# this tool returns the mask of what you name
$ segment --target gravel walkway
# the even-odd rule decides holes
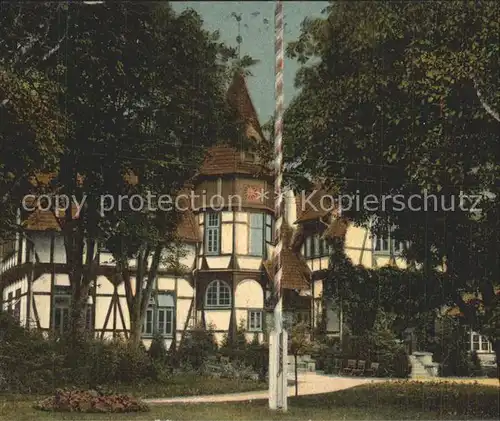
[[[308,395],[332,392],[350,388],[360,385],[370,383],[384,381],[383,379],[372,379],[360,378],[338,377],[312,373],[299,374],[299,385],[298,389],[299,395]],[[226,402],[261,400],[268,399],[268,390],[264,391],[259,391],[218,395],[202,395],[186,397],[165,398],[145,399],[143,401],[149,404],[189,403]],[[288,391],[288,396],[294,396],[295,392],[295,386],[289,386]]]

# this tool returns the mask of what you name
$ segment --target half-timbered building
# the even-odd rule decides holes
[[[217,145],[208,150],[206,158],[193,182],[193,188],[198,201],[194,208],[184,212],[177,228],[184,250],[178,261],[189,270],[180,276],[161,265],[142,329],[143,341],[147,347],[156,333],[162,335],[169,346],[178,344],[186,331],[196,325],[210,326],[219,342],[224,334],[233,335],[241,322],[245,325],[249,340],[255,335],[264,341],[267,324],[266,315],[272,304],[274,210],[273,177],[261,160],[258,151],[265,139],[243,75],[236,75],[228,91],[228,100],[245,123],[248,141],[241,148],[225,145]],[[350,225],[335,211],[322,208],[321,197],[327,193],[318,189],[313,196],[289,193],[285,198],[284,238],[282,255],[283,265],[284,311],[296,321],[302,321],[316,327],[321,317],[325,321],[327,335],[342,336],[342,310],[323,298],[324,275],[328,267],[332,240],[342,236],[346,254],[354,263],[368,267],[377,267],[392,264],[404,267],[405,261],[399,257],[403,246],[390,238],[372,238],[368,229]],[[25,327],[62,333],[68,328],[71,293],[63,241],[57,213],[35,210],[24,222],[25,234],[17,234],[15,239],[3,242],[0,248],[0,279],[2,307],[13,314]],[[87,328],[102,338],[126,336],[130,326],[124,285],[115,279],[113,256],[102,246],[97,252],[98,270],[87,301],[86,320]],[[479,339],[479,350],[492,350]]]

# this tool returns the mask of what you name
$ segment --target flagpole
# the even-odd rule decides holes
[[[276,244],[274,260],[274,291],[277,303],[274,309],[274,324],[269,343],[269,409],[287,411],[287,334],[283,326],[283,316],[282,309],[283,305],[282,294],[282,269],[281,252],[283,245],[281,231],[283,220],[283,195],[282,190],[283,168],[283,123],[284,103],[283,80],[284,56],[284,46],[283,35],[284,31],[283,12],[283,1],[277,0],[275,12],[275,112],[274,135],[275,175],[275,226]]]

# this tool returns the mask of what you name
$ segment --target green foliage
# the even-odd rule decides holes
[[[206,329],[202,326],[199,326],[186,332],[186,335],[177,352],[177,359],[182,366],[187,368],[190,367],[198,371],[208,359],[211,356],[215,355],[218,349],[218,346],[213,335],[212,326]]]
[[[265,381],[267,375],[269,364],[269,349],[267,343],[259,343],[257,333],[251,342],[248,346],[246,350],[245,357],[245,363],[253,369],[253,371],[257,373],[259,377],[259,381]]]
[[[55,169],[57,162],[56,158],[62,149],[61,140],[64,133],[64,118],[58,110],[55,84],[47,80],[45,76],[39,72],[34,71],[27,75],[20,74],[10,68],[3,66],[0,58],[0,210],[1,216],[0,221],[0,236],[4,239],[12,238],[16,231],[16,215],[17,205],[26,192],[26,184],[28,180],[42,170],[49,171]]]
[[[388,266],[375,269],[369,269],[359,265],[354,265],[341,248],[335,248],[331,258],[331,270],[325,283],[324,296],[333,297],[338,305],[342,304],[344,320],[352,334],[361,335],[366,331],[372,330],[377,322],[381,322],[381,317],[391,317],[388,327],[399,333],[406,328],[418,323],[419,319],[433,310],[443,302],[443,297],[448,291],[446,279],[443,274],[437,271],[429,271],[426,275],[423,271],[411,270],[405,270]]]
[[[365,360],[368,368],[371,362],[376,362],[380,364],[379,376],[387,377],[406,378],[410,374],[409,357],[405,345],[400,341],[392,328],[393,322],[395,317],[382,311],[378,311],[371,328],[365,330],[359,334],[345,334],[343,339],[337,338],[329,338],[318,344],[317,348],[318,362],[318,368],[324,370],[328,373],[333,373],[334,358],[342,361],[344,367],[348,359]]]
[[[381,407],[404,408],[404,411],[416,410],[420,413],[428,411],[428,418],[446,418],[453,419],[462,418],[485,419],[497,419],[500,403],[498,399],[498,388],[484,385],[446,382],[391,381],[360,386],[336,392],[328,402],[331,407],[351,407],[362,408],[373,412],[379,404]],[[317,404],[324,404],[325,396],[321,395],[317,397],[311,397]],[[403,418],[399,413],[394,419]]]
[[[260,345],[259,336],[259,334],[258,333],[254,333],[252,340],[249,345],[250,347],[254,347]]]
[[[246,323],[244,319],[241,319],[238,324],[238,325],[234,339],[233,346],[236,350],[240,350],[243,351],[247,348],[248,344],[246,336]]]
[[[168,354],[165,343],[165,339],[159,334],[155,334],[152,340],[151,345],[148,351],[150,357],[154,361],[165,363],[168,357]]]
[[[298,323],[293,325],[289,337],[289,352],[293,355],[300,355],[308,353],[312,350],[312,344],[310,338],[310,326],[306,323]]]
[[[289,174],[292,184],[299,185],[307,178],[318,179],[348,195],[362,200],[373,193],[382,201],[384,196],[394,198],[377,207],[369,206],[344,212],[354,223],[365,224],[373,220],[371,231],[379,236],[393,223],[397,228],[392,237],[399,241],[411,241],[404,255],[410,263],[420,263],[422,279],[419,283],[416,274],[407,274],[412,286],[403,288],[401,295],[413,299],[430,296],[431,305],[458,304],[468,324],[475,330],[487,334],[500,354],[498,302],[494,292],[500,278],[498,259],[499,204],[500,194],[498,179],[500,157],[497,139],[500,104],[499,44],[495,34],[499,31],[498,9],[493,2],[402,2],[335,2],[331,3],[324,18],[305,20],[298,40],[289,44],[287,54],[305,65],[297,72],[296,83],[301,90],[285,113],[286,154],[290,160],[302,163]],[[360,287],[364,284],[367,291],[378,291],[374,273],[360,270],[352,273]],[[479,212],[468,212],[473,203],[463,203],[467,208],[459,209],[461,195],[469,196],[480,194]],[[462,301],[463,292],[482,294],[483,311]],[[433,270],[446,260],[446,273],[441,275],[441,294],[435,294]],[[401,209],[401,200],[406,203],[414,194],[422,196],[426,192],[428,200]],[[367,313],[366,325],[372,324],[374,312],[367,308]],[[441,204],[448,206],[455,200],[455,212],[447,211]],[[419,306],[409,303],[410,310]],[[357,322],[364,322],[361,314]]]
[[[14,94],[20,82],[23,103],[13,102],[13,126],[10,118],[1,126],[11,133],[18,121],[24,125],[16,151],[33,148],[37,169],[48,154],[55,159],[56,177],[50,187],[58,187],[61,192],[80,201],[85,193],[86,201],[78,219],[73,220],[68,210],[62,229],[66,239],[66,260],[74,293],[70,320],[73,340],[77,342],[82,335],[83,317],[82,305],[85,301],[96,266],[91,253],[84,260],[83,249],[92,250],[96,241],[105,242],[117,261],[122,279],[125,283],[131,323],[131,341],[137,346],[148,292],[135,296],[131,291],[128,258],[137,257],[140,283],[146,278],[149,289],[153,282],[165,245],[175,241],[178,216],[174,210],[158,210],[159,195],[174,195],[195,175],[207,148],[220,139],[236,140],[240,132],[225,98],[229,64],[235,53],[220,42],[217,34],[205,30],[200,16],[192,10],[175,13],[168,2],[104,2],[90,6],[84,2],[61,4],[40,2],[35,5],[2,4],[0,59],[1,69],[15,69],[15,76],[8,75]],[[138,212],[127,202],[103,214],[100,203],[103,197],[135,194],[147,199],[148,211]],[[37,76],[40,89],[35,91],[33,104],[25,104],[30,88],[23,85],[29,76],[43,75],[49,82]],[[63,137],[52,126],[56,110],[63,110],[65,118]],[[16,170],[5,175],[29,174],[35,169],[19,158]],[[62,141],[61,149],[49,148],[55,139]],[[131,183],[131,173],[138,177],[139,183]],[[59,103],[52,107],[51,91]],[[3,161],[0,165],[0,189],[2,182]],[[52,91],[41,89],[46,85],[52,87]]]
[[[12,317],[0,312],[0,331],[3,339],[0,343],[0,383],[3,391],[25,393],[44,393],[53,392],[55,387],[63,387],[69,385],[95,388],[100,385],[115,386],[122,384],[136,384],[146,381],[165,381],[168,368],[165,361],[161,364],[154,362],[143,348],[133,347],[123,340],[88,340],[80,342],[80,347],[76,350],[68,340],[47,338],[37,331],[28,331],[20,327]]]
[[[440,363],[440,375],[446,377],[450,376],[455,377],[469,376],[471,373],[468,338],[468,330],[460,321],[450,317],[444,317],[439,320],[439,329],[437,333],[437,341],[436,348],[434,352],[434,358],[436,362]]]
[[[476,377],[482,377],[484,374],[484,372],[481,361],[477,353],[475,350],[471,352],[470,357],[471,370],[472,374]]]
[[[229,335],[226,333],[224,333],[222,339],[220,346],[220,349],[226,349],[230,348],[230,344]]]
[[[357,337],[349,337],[345,342],[345,347],[342,354],[342,359],[349,359],[364,360],[368,362],[378,362],[380,366],[381,375],[386,376],[400,378],[407,378],[410,372],[409,361],[408,355],[404,346],[398,343],[397,339],[393,333],[389,331],[374,331],[366,332],[363,336]]]
[[[246,335],[247,330],[245,320],[241,319],[238,324],[235,335],[232,342],[227,334],[224,334],[219,352],[221,356],[228,357],[234,367],[239,367],[242,374],[249,368],[254,372],[258,374],[260,381],[264,381],[267,375],[269,356],[269,350],[267,344],[259,342],[258,334],[255,333],[250,344],[247,340]]]

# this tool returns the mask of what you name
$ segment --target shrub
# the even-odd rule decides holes
[[[440,375],[446,377],[450,376],[455,377],[470,376],[470,358],[467,349],[467,331],[465,327],[460,324],[460,322],[450,317],[445,317],[440,320],[441,327],[434,356],[435,360],[440,364]]]
[[[213,334],[213,330],[211,326],[207,330],[200,326],[188,331],[177,353],[177,358],[182,367],[186,368],[191,367],[196,370],[201,369],[209,357],[216,354],[218,347]]]
[[[473,376],[477,376],[480,377],[484,376],[484,372],[481,361],[476,351],[475,350],[471,352],[470,359],[470,372]]]
[[[268,373],[269,357],[269,348],[267,344],[261,344],[252,342],[247,349],[246,354],[246,364],[252,368],[254,372],[258,374],[259,381],[265,381],[266,377]]]
[[[405,348],[400,346],[396,348],[392,357],[390,364],[384,367],[388,373],[391,377],[402,378],[406,378],[410,375],[411,369],[409,362],[409,357],[407,353]]]
[[[104,395],[96,391],[70,390],[56,390],[55,395],[39,402],[34,405],[34,408],[45,411],[68,412],[99,413],[114,413],[137,412],[146,412],[150,409],[141,401],[127,395]]]
[[[423,414],[430,414],[435,419],[498,419],[498,414],[500,410],[500,402],[498,398],[498,388],[476,384],[468,384],[453,382],[446,382],[390,381],[363,385],[340,391],[335,393],[330,404],[336,407],[356,407],[360,410],[365,407],[368,412],[376,407],[393,407],[394,411],[412,409],[419,411]]]
[[[312,352],[312,356],[316,362],[316,368],[319,370],[324,370],[326,374],[333,374],[333,359],[342,357],[340,338],[329,338],[325,336],[320,338],[321,341],[316,342]]]
[[[0,331],[3,339],[0,343],[0,358],[1,390],[8,392],[32,393],[37,391],[48,392],[53,390],[54,376],[55,369],[63,365],[64,358],[56,352],[56,344],[52,341],[46,339],[38,332],[28,331],[23,328],[8,314],[0,312]]]
[[[246,351],[248,344],[246,336],[246,327],[244,319],[241,319],[238,325],[232,346],[235,349],[241,351]]]
[[[410,372],[409,359],[404,345],[400,344],[392,332],[384,329],[380,330],[367,331],[364,335],[360,336],[346,338],[345,342],[344,351],[341,357],[344,360],[348,359],[363,360],[367,362],[377,362],[381,365],[379,375],[401,378],[407,378]]]
[[[143,347],[133,348],[125,340],[118,339],[101,341],[96,339],[81,341],[77,349],[73,348],[62,338],[45,337],[39,332],[22,328],[8,315],[0,313],[0,332],[5,340],[0,341],[0,391],[12,393],[53,393],[55,385],[62,387],[69,385],[75,385],[93,388],[100,385],[133,384],[147,380],[156,380],[163,375],[164,370],[153,362]]]
[[[155,334],[152,340],[148,353],[152,360],[155,361],[162,362],[166,363],[168,359],[168,353],[165,344],[164,338],[160,334]]]
[[[89,384],[92,386],[104,384],[135,383],[144,379],[150,379],[155,377],[155,369],[152,360],[144,349],[133,347],[121,338],[102,341],[95,340],[86,343],[85,356],[80,356],[80,364],[83,358],[87,359],[87,364],[81,364],[85,369],[89,370],[90,379]]]

